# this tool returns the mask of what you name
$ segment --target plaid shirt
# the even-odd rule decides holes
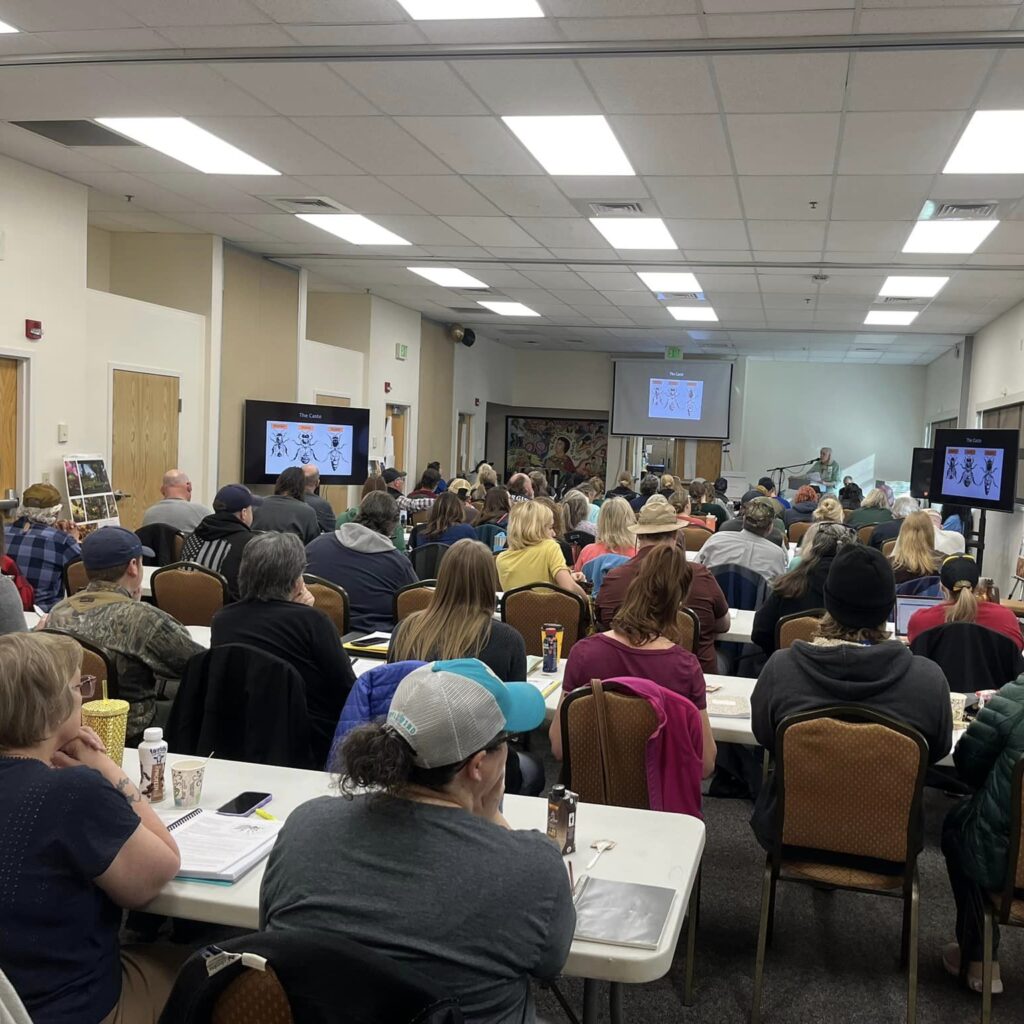
[[[80,545],[69,535],[55,528],[21,519],[5,528],[7,554],[14,560],[21,572],[35,589],[35,602],[46,612],[63,597],[64,590],[62,572],[66,565],[80,556]]]

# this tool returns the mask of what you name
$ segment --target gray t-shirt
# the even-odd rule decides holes
[[[467,1024],[531,1024],[536,1019],[528,979],[555,977],[566,961],[576,922],[566,869],[558,851],[545,835],[535,831],[509,831],[460,809],[388,798],[327,796],[310,801],[291,812],[270,856],[260,894],[260,929],[314,928],[327,930],[363,944],[422,971],[460,1002]]]
[[[12,579],[6,576],[0,576],[0,635],[16,632],[22,632],[26,630],[26,625],[21,597]]]
[[[177,498],[164,498],[145,510],[142,525],[165,524],[170,526],[184,534],[191,534],[203,518],[212,514],[212,510],[199,503]]]

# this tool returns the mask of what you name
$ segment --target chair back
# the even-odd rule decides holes
[[[150,586],[154,605],[171,615],[184,625],[210,626],[215,613],[229,602],[228,584],[224,576],[199,564],[190,562],[178,562],[158,569],[152,574]]]
[[[415,526],[420,525],[424,525],[429,521],[432,509],[430,507],[425,509],[413,511],[410,518],[410,522]]]
[[[806,533],[809,530],[812,523],[808,522],[795,522],[789,525],[787,533],[789,542],[799,544]]]
[[[773,857],[782,857],[782,846],[887,862],[904,866],[915,861],[921,838],[921,804],[929,751],[922,735],[908,725],[859,704],[826,707],[790,716],[779,725],[776,738],[777,836]]]
[[[500,604],[501,621],[508,623],[523,636],[527,655],[542,655],[542,627],[548,623],[559,623],[563,626],[562,659],[566,658],[573,645],[583,637],[588,621],[588,607],[586,601],[577,595],[547,583],[535,583],[505,591]]]
[[[109,699],[120,699],[120,695],[117,670],[110,656],[99,647],[87,640],[81,638],[69,630],[51,627],[46,627],[43,632],[54,633],[69,636],[77,642],[82,650],[83,656],[81,674],[94,676],[96,680],[96,688],[93,700],[101,698],[104,693],[104,683],[106,683],[106,694]]]
[[[416,612],[426,610],[433,598],[437,584],[437,579],[421,580],[421,581],[404,586],[397,591],[394,597],[393,616],[395,623],[399,622]]]
[[[972,693],[980,689],[998,689],[1019,676],[1024,670],[1024,660],[1013,641],[1003,634],[974,623],[950,622],[929,629],[917,636],[911,646],[912,653],[927,658],[941,667],[952,691]]]
[[[872,535],[877,524],[870,524],[861,527],[856,531],[859,542],[866,545],[870,545]]]
[[[816,608],[783,616],[777,619],[775,641],[777,650],[789,648],[795,640],[812,641],[816,635],[820,620],[827,612],[822,608]]]
[[[596,556],[583,564],[582,571],[585,577],[592,585],[591,598],[596,598],[605,575],[613,569],[627,562],[629,558],[620,554],[612,553]]]
[[[561,709],[561,731],[563,747],[563,769],[561,779],[567,787],[578,793],[582,802],[647,809],[650,805],[646,771],[646,743],[658,725],[656,713],[644,697],[614,692],[614,684],[604,684],[595,678],[588,687],[582,687],[565,696]]]
[[[713,531],[709,530],[705,527],[694,525],[685,526],[681,532],[683,537],[684,547],[686,551],[698,551],[702,548],[709,538],[713,537]]]
[[[738,564],[728,564],[713,567],[709,569],[721,588],[730,608],[741,610],[758,610],[767,595],[767,583],[764,577],[745,566]]]
[[[696,654],[700,638],[700,630],[699,619],[692,609],[682,606],[677,610],[675,633],[671,638],[677,645],[692,653]]]
[[[143,556],[143,565],[159,567],[171,564],[179,560],[181,550],[184,543],[184,536],[180,531],[166,523],[153,523],[139,528],[135,532],[142,544],[154,551],[154,556]]]
[[[88,586],[89,581],[83,561],[79,558],[66,565],[63,571],[66,595],[70,596],[84,589]]]
[[[938,575],[920,577],[906,581],[896,586],[896,595],[905,596],[942,597],[941,581]]]
[[[331,619],[340,636],[344,636],[350,632],[350,602],[346,591],[338,584],[313,574],[304,574],[303,578],[314,599],[314,607],[323,612]]]
[[[881,550],[885,557],[890,557],[896,545],[896,540],[894,539],[883,542]]]
[[[268,963],[264,971],[248,969],[231,980],[225,990],[217,997],[209,1018],[210,1024],[296,1024],[286,992],[272,967]]]
[[[570,545],[572,552],[572,561],[574,564],[579,555],[580,551],[586,546],[595,542],[595,535],[581,530],[572,530],[566,532],[564,536],[564,541]]]
[[[435,543],[429,543],[413,548],[410,552],[410,557],[415,572],[420,581],[436,580],[441,562],[450,545]]]
[[[474,526],[478,539],[489,547],[493,553],[498,553],[505,549],[507,541],[506,527],[500,527],[492,523]]]

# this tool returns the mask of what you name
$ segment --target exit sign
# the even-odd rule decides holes
[[[406,344],[396,343],[395,348],[395,356],[396,360],[403,361],[407,359],[408,353],[408,347]]]
[[[677,360],[681,359],[681,346],[667,346],[665,349],[665,358],[668,360]]]

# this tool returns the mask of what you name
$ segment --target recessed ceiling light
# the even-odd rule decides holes
[[[478,301],[478,304],[500,315],[506,316],[537,317],[541,315],[521,303],[505,301]]]
[[[115,118],[95,118],[99,124],[208,174],[263,175],[279,175],[279,172],[184,118],[174,117],[134,118]]]
[[[919,312],[913,311],[873,310],[868,312],[864,322],[867,325],[907,326],[917,318]]]
[[[487,289],[488,285],[457,268],[427,267],[407,267],[408,270],[442,287],[458,287],[476,289]]]
[[[961,254],[973,253],[998,224],[999,220],[981,220],[977,221],[920,221],[915,224],[901,252],[906,253],[928,253]]]
[[[20,30],[11,25],[4,22],[0,21],[0,34],[18,33]]]
[[[696,278],[692,273],[646,272],[638,272],[637,276],[654,292],[684,293],[703,291]]]
[[[889,296],[905,298],[932,298],[948,283],[949,277],[905,276],[888,276],[878,295],[883,296]]]
[[[501,118],[549,174],[580,176],[634,176],[635,172],[604,116],[600,115],[566,116],[506,116]]]
[[[356,245],[408,245],[413,244],[389,230],[361,215],[339,214],[296,214],[299,219]]]
[[[668,306],[667,308],[670,313],[676,320],[683,321],[717,321],[718,318],[713,308],[709,306],[694,307]]]
[[[459,20],[545,17],[536,0],[398,0],[401,5],[414,20]]]
[[[987,110],[975,112],[943,170],[943,174],[1024,174],[1024,110]]]
[[[643,250],[668,249],[678,249],[662,219],[658,218],[613,218],[590,218],[590,222],[608,241],[614,248],[622,250],[636,249]]]

